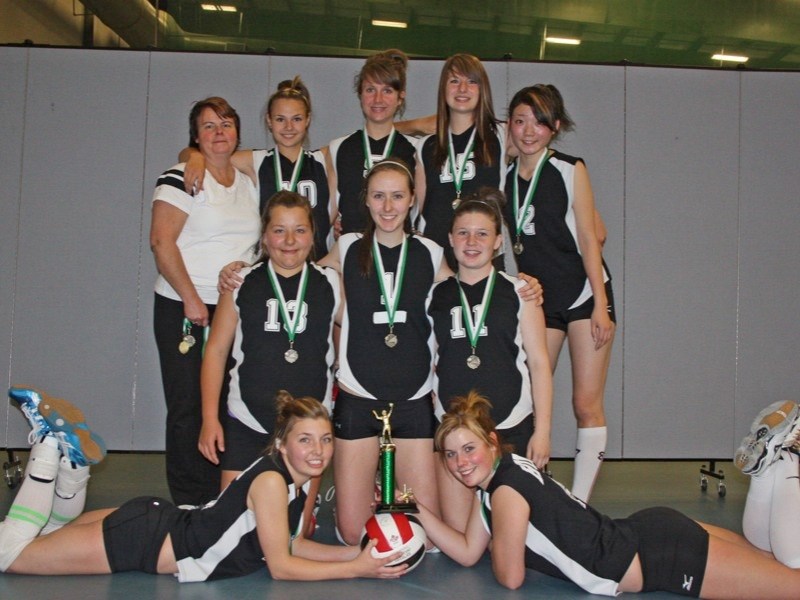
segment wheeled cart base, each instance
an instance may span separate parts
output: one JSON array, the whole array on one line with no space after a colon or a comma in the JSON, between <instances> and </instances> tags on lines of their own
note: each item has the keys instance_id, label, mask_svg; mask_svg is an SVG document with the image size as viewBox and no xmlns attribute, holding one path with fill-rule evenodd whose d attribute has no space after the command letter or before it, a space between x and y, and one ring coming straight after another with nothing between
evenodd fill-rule
<instances>
[{"instance_id":1,"label":"wheeled cart base","mask_svg":"<svg viewBox=\"0 0 800 600\"><path fill-rule=\"evenodd\" d=\"M722 469L717 470L716 467L715 460L709 460L708 463L709 463L708 468L705 464L700 467L700 488L704 493L708 487L708 476L718 480L717 489L719 497L725 497L727 490L724 482L725 476Z\"/></svg>"},{"instance_id":2,"label":"wheeled cart base","mask_svg":"<svg viewBox=\"0 0 800 600\"><path fill-rule=\"evenodd\" d=\"M23 476L23 471L20 459L15 455L14 450L7 450L8 460L3 463L3 475L7 485L11 489L16 488L22 480Z\"/></svg>"}]
</instances>

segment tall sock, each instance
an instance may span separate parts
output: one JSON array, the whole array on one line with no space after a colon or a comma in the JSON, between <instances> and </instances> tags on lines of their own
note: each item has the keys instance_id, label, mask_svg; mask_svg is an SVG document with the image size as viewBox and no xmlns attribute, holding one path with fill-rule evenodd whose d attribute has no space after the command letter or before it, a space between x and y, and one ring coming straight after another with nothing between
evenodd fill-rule
<instances>
[{"instance_id":1,"label":"tall sock","mask_svg":"<svg viewBox=\"0 0 800 600\"><path fill-rule=\"evenodd\" d=\"M574 496L588 503L598 473L603 460L607 441L607 427L578 428L577 432L576 454L574 462L574 473L571 491Z\"/></svg>"},{"instance_id":2,"label":"tall sock","mask_svg":"<svg viewBox=\"0 0 800 600\"><path fill-rule=\"evenodd\" d=\"M773 495L773 488L776 471L776 465L772 464L759 474L751 476L742 519L743 534L750 543L760 549L771 552L770 533L770 517Z\"/></svg>"},{"instance_id":3,"label":"tall sock","mask_svg":"<svg viewBox=\"0 0 800 600\"><path fill-rule=\"evenodd\" d=\"M32 446L26 475L6 518L0 525L0 571L5 572L29 543L37 536L48 520L52 508L56 474L58 469L60 453L57 440L48 434Z\"/></svg>"},{"instance_id":4,"label":"tall sock","mask_svg":"<svg viewBox=\"0 0 800 600\"><path fill-rule=\"evenodd\" d=\"M87 483L90 477L89 466L77 466L66 457L62 456L60 462L55 487L55 494L51 513L48 522L41 531L40 535L45 535L62 527L80 515L85 507Z\"/></svg>"},{"instance_id":5,"label":"tall sock","mask_svg":"<svg viewBox=\"0 0 800 600\"><path fill-rule=\"evenodd\" d=\"M797 511L800 506L800 458L797 454L784 450L779 460L771 466L776 470L774 481L770 519L770 539L773 552L777 560L793 569L800 569L800 521L797 517Z\"/></svg>"}]
</instances>

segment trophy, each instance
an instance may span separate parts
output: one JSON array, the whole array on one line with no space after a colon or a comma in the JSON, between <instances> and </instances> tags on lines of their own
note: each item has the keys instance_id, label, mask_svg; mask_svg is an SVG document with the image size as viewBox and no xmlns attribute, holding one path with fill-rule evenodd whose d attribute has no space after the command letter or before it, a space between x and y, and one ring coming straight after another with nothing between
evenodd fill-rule
<instances>
[{"instance_id":1,"label":"trophy","mask_svg":"<svg viewBox=\"0 0 800 600\"><path fill-rule=\"evenodd\" d=\"M404 485L403 492L398 501L395 501L395 456L396 446L392 441L390 419L393 410L394 404L390 402L388 411L384 409L378 414L374 409L372 412L376 419L382 421L383 426L380 438L380 465L381 487L381 501L376 505L375 513L415 513L419 512L413 500L413 491Z\"/></svg>"}]
</instances>

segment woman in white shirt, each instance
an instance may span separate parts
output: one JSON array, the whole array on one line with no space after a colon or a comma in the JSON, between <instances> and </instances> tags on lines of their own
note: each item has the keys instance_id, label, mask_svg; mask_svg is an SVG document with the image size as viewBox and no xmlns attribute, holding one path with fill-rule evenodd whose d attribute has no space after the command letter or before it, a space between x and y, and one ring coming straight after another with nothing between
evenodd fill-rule
<instances>
[{"instance_id":1,"label":"woman in white shirt","mask_svg":"<svg viewBox=\"0 0 800 600\"><path fill-rule=\"evenodd\" d=\"M166 454L168 484L175 504L202 504L216 497L220 488L220 471L200 454L197 445L201 422L200 371L205 334L218 300L217 275L222 266L234 261L252 262L259 233L258 195L253 181L232 165L231 156L238 147L240 123L236 111L222 98L212 97L195 104L190 114L190 146L197 148L204 156L206 173L203 189L191 194L184 189L184 163L174 166L159 177L153 197L150 243L159 273L155 288L154 329L159 352L167 411Z\"/></svg>"}]
</instances>

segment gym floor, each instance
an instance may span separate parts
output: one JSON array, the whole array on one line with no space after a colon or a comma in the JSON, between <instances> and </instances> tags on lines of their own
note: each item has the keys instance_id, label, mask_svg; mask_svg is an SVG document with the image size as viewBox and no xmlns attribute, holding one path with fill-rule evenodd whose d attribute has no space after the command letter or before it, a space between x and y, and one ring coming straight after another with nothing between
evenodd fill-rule
<instances>
[{"instance_id":1,"label":"gym floor","mask_svg":"<svg viewBox=\"0 0 800 600\"><path fill-rule=\"evenodd\" d=\"M270 598L291 598L337 600L368 597L384 600L428 598L492 599L496 600L552 598L594 598L572 584L528 570L523 587L515 591L505 589L494 580L488 555L472 568L463 568L442 554L428 554L416 570L401 579L390 581L362 580L312 582L272 581L265 571L245 577L205 583L180 584L172 577L130 573L96 576L43 577L0 574L0 598L17 598L27 600L60 600L114 598L201 600L223 598L242 600ZM718 462L715 468L724 470L726 493L723 498L718 494L717 479L708 478L708 491L700 490L700 468L708 463L689 461L607 461L602 468L592 501L596 508L614 517L622 517L647 506L664 505L678 509L693 518L741 532L741 519L749 481L728 462ZM88 491L87 510L113 506L138 495L153 494L168 497L165 479L163 453L111 453L103 463L94 468ZM333 544L331 477L327 474L322 489L329 493L320 510L320 527L314 539ZM569 483L572 475L572 461L552 461L551 466L555 479ZM5 515L16 492L0 482L0 513ZM667 593L625 594L629 598L665 599L677 597ZM28 453L17 452L24 466Z\"/></svg>"}]
</instances>

